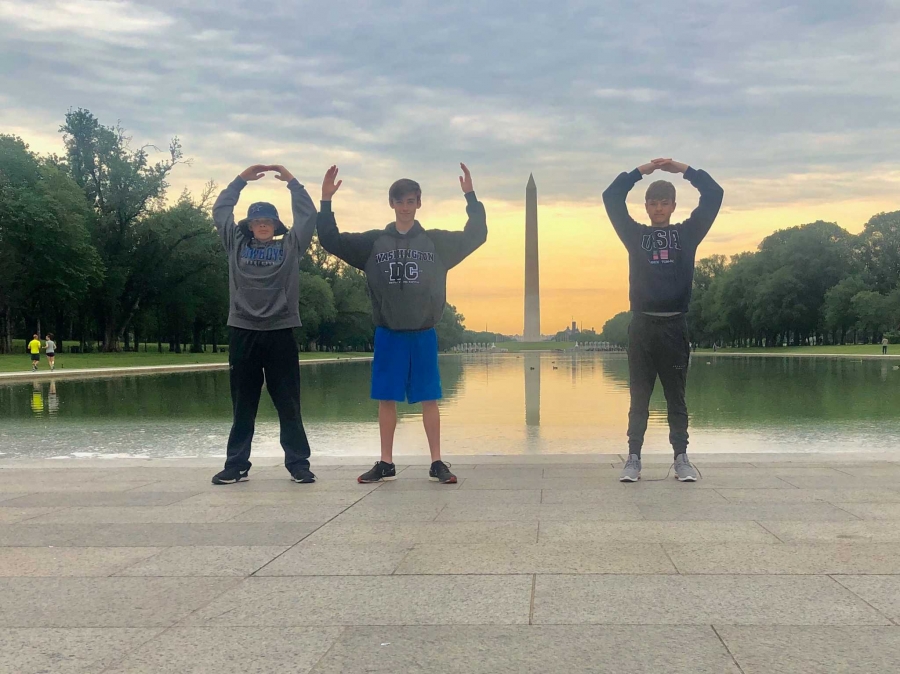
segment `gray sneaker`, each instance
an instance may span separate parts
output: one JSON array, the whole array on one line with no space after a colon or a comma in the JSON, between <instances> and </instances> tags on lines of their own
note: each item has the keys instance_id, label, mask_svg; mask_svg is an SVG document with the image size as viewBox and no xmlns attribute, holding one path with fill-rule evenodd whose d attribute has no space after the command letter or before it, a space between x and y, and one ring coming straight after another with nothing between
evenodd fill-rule
<instances>
[{"instance_id":1,"label":"gray sneaker","mask_svg":"<svg viewBox=\"0 0 900 674\"><path fill-rule=\"evenodd\" d=\"M684 482L695 482L698 478L698 471L690 462L687 457L686 453L682 453L675 458L674 467L677 480Z\"/></svg>"},{"instance_id":2,"label":"gray sneaker","mask_svg":"<svg viewBox=\"0 0 900 674\"><path fill-rule=\"evenodd\" d=\"M621 474L619 480L621 482L636 482L640 479L641 467L641 460L639 456L634 454L630 454Z\"/></svg>"}]
</instances>

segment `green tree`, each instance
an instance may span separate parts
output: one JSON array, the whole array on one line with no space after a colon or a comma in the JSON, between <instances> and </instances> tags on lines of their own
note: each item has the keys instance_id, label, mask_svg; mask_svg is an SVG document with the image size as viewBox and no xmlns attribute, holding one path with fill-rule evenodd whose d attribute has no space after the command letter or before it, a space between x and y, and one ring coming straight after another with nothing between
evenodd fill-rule
<instances>
[{"instance_id":1,"label":"green tree","mask_svg":"<svg viewBox=\"0 0 900 674\"><path fill-rule=\"evenodd\" d=\"M155 271L142 263L148 258L159 259L158 240L153 228L156 223L147 217L162 205L168 185L167 179L174 166L184 161L181 146L177 138L171 141L166 159L152 164L149 158L150 145L132 149L130 139L121 127L104 127L88 110L78 109L67 113L65 123L60 129L63 134L71 176L82 189L97 217L92 218L92 239L105 266L106 274L98 290L95 303L98 321L103 325L104 351L118 350L123 334L139 307L150 285L147 277ZM146 251L148 245L155 250Z\"/></svg>"},{"instance_id":2,"label":"green tree","mask_svg":"<svg viewBox=\"0 0 900 674\"><path fill-rule=\"evenodd\" d=\"M856 294L851 301L852 308L858 317L858 325L866 335L868 340L875 341L886 331L890 328L890 320L892 312L888 304L888 299L885 295L869 290L865 290Z\"/></svg>"},{"instance_id":3,"label":"green tree","mask_svg":"<svg viewBox=\"0 0 900 674\"><path fill-rule=\"evenodd\" d=\"M712 279L709 288L701 300L703 313L710 336L716 341L728 341L735 343L752 335L751 316L755 287L760 275L756 254L747 252L732 256L726 271Z\"/></svg>"},{"instance_id":4,"label":"green tree","mask_svg":"<svg viewBox=\"0 0 900 674\"><path fill-rule=\"evenodd\" d=\"M17 312L28 319L27 333L35 329L45 333L39 326L42 316L56 324L76 307L88 290L102 279L102 265L89 240L86 224L91 215L77 185L53 163L40 160L20 138L0 134L0 243L4 252L4 263L0 272L0 311L4 313L5 329L0 344L0 352L10 352L14 316Z\"/></svg>"},{"instance_id":5,"label":"green tree","mask_svg":"<svg viewBox=\"0 0 900 674\"><path fill-rule=\"evenodd\" d=\"M827 291L853 271L853 252L851 235L834 223L817 222L777 231L760 242L757 258L761 273L751 312L753 328L770 335L774 332L791 332L796 343L816 334L823 325L823 308Z\"/></svg>"},{"instance_id":6,"label":"green tree","mask_svg":"<svg viewBox=\"0 0 900 674\"><path fill-rule=\"evenodd\" d=\"M617 314L605 323L602 330L598 341L605 341L615 345L624 347L628 346L628 330L632 316L631 312L622 312Z\"/></svg>"},{"instance_id":7,"label":"green tree","mask_svg":"<svg viewBox=\"0 0 900 674\"><path fill-rule=\"evenodd\" d=\"M723 255L714 255L697 261L695 268L691 301L688 314L688 322L689 332L693 340L705 342L712 341L711 325L715 318L714 314L708 317L704 313L704 300L711 288L713 281L724 273L727 267L727 257Z\"/></svg>"},{"instance_id":8,"label":"green tree","mask_svg":"<svg viewBox=\"0 0 900 674\"><path fill-rule=\"evenodd\" d=\"M464 316L458 312L455 306L447 303L440 321L435 327L437 333L439 350L446 351L463 342L463 337L465 330L464 322L465 320Z\"/></svg>"},{"instance_id":9,"label":"green tree","mask_svg":"<svg viewBox=\"0 0 900 674\"><path fill-rule=\"evenodd\" d=\"M362 351L371 349L374 343L374 326L372 315L371 303L368 296L366 279L363 273L345 264L341 264L332 281L332 290L334 298L335 318L321 329L323 341L328 345L342 350L347 349Z\"/></svg>"},{"instance_id":10,"label":"green tree","mask_svg":"<svg viewBox=\"0 0 900 674\"><path fill-rule=\"evenodd\" d=\"M301 341L308 350L316 349L321 327L325 324L334 320L336 316L335 301L333 291L325 278L301 270L300 275L300 293L299 306L302 325L299 331Z\"/></svg>"},{"instance_id":11,"label":"green tree","mask_svg":"<svg viewBox=\"0 0 900 674\"><path fill-rule=\"evenodd\" d=\"M835 340L842 344L845 343L847 331L857 324L859 317L852 303L853 297L866 289L866 285L859 275L853 275L843 279L826 292L824 304L824 324L827 329L839 334L839 338Z\"/></svg>"},{"instance_id":12,"label":"green tree","mask_svg":"<svg viewBox=\"0 0 900 674\"><path fill-rule=\"evenodd\" d=\"M856 248L866 272L873 284L873 289L883 293L889 292L900 285L900 211L876 214L866 224L863 231L856 240Z\"/></svg>"}]
</instances>

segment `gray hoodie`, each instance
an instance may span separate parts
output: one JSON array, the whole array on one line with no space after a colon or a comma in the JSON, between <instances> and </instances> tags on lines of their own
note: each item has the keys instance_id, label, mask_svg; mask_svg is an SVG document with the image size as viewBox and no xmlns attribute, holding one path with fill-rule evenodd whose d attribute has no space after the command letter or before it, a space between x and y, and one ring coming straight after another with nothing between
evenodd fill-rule
<instances>
[{"instance_id":1,"label":"gray hoodie","mask_svg":"<svg viewBox=\"0 0 900 674\"><path fill-rule=\"evenodd\" d=\"M299 314L299 263L309 245L315 230L317 213L313 202L303 186L295 178L288 183L292 198L293 225L281 239L263 243L247 237L242 228L235 224L233 210L247 182L238 176L219 196L213 207L213 219L228 254L230 307L227 326L251 330L267 331L301 326Z\"/></svg>"},{"instance_id":2,"label":"gray hoodie","mask_svg":"<svg viewBox=\"0 0 900 674\"><path fill-rule=\"evenodd\" d=\"M466 194L468 220L463 231L425 230L417 220L407 233L401 235L393 222L383 229L360 233L342 233L338 231L330 201L323 201L318 219L319 240L324 249L352 266L365 271L375 325L397 331L416 331L430 329L441 320L446 300L446 274L487 240L486 210L473 191Z\"/></svg>"}]
</instances>

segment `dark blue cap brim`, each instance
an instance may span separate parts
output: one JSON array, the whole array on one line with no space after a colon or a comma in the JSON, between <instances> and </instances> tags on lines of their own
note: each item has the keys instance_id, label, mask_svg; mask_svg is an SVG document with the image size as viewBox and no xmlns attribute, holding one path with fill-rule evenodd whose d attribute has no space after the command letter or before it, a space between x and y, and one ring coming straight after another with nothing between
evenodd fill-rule
<instances>
[{"instance_id":1,"label":"dark blue cap brim","mask_svg":"<svg viewBox=\"0 0 900 674\"><path fill-rule=\"evenodd\" d=\"M286 234L289 231L279 218L266 218L261 217L257 218L246 218L238 222L237 225L242 231L246 239L252 238L252 232L249 225L249 222L254 219L269 219L274 220L276 224L274 236L278 236Z\"/></svg>"}]
</instances>

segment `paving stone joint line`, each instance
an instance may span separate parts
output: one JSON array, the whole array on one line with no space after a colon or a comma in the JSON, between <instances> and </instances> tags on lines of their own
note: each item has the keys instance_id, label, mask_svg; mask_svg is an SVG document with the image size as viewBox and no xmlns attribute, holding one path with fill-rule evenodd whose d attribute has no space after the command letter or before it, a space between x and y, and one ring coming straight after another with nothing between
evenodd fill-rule
<instances>
[{"instance_id":1,"label":"paving stone joint line","mask_svg":"<svg viewBox=\"0 0 900 674\"><path fill-rule=\"evenodd\" d=\"M900 622L889 616L875 607L871 603L840 581L840 577L845 574L827 574L833 581L859 599L874 611L881 615L893 625L900 625ZM870 574L873 575L885 575L883 574ZM856 574L860 576L865 574Z\"/></svg>"},{"instance_id":2,"label":"paving stone joint line","mask_svg":"<svg viewBox=\"0 0 900 674\"><path fill-rule=\"evenodd\" d=\"M712 630L730 657L732 661L740 673L744 674L745 671L736 658L719 632L714 625L710 625Z\"/></svg>"}]
</instances>

